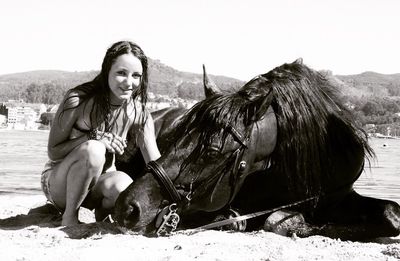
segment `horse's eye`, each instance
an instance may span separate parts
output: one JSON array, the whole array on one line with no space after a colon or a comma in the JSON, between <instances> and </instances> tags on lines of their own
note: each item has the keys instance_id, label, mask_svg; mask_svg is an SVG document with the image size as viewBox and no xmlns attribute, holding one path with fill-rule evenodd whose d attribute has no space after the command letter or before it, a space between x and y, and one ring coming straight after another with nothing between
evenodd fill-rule
<instances>
[{"instance_id":1,"label":"horse's eye","mask_svg":"<svg viewBox=\"0 0 400 261\"><path fill-rule=\"evenodd\" d=\"M219 148L215 147L209 147L206 151L204 157L205 155L206 160L211 161L209 160L217 159L221 154L221 150Z\"/></svg>"}]
</instances>

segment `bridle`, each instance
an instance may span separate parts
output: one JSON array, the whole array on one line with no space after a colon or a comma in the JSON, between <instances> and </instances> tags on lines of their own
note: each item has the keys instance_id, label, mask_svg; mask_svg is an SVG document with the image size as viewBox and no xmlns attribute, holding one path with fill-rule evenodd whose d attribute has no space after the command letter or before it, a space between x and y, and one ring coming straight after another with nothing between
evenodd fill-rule
<instances>
[{"instance_id":1,"label":"bridle","mask_svg":"<svg viewBox=\"0 0 400 261\"><path fill-rule=\"evenodd\" d=\"M183 199L171 180L167 175L164 169L156 161L150 161L147 167L148 169L164 187L168 191L169 195L175 202L165 207L159 211L156 217L156 236L168 236L177 229L180 221L180 217L178 213L179 205L183 200ZM256 212L240 216L232 217L222 220L213 222L193 229L193 232L220 227L264 215L283 209L299 205L314 200L318 200L319 196L312 196L301 200L274 208ZM187 196L183 198L190 202L191 198ZM245 161L241 161L242 164Z\"/></svg>"},{"instance_id":2,"label":"bridle","mask_svg":"<svg viewBox=\"0 0 400 261\"><path fill-rule=\"evenodd\" d=\"M182 210L182 206L189 205L195 191L190 190L186 195L182 195L167 174L161 165L154 161L150 161L147 166L147 169L156 179L168 193L173 203L166 206L159 210L155 218L156 236L165 236L170 234L177 229L180 221L180 217L178 213ZM253 131L254 123L253 123L244 136L232 126L229 125L224 128L233 138L240 145L232 154L235 158L231 176L235 178L234 182L244 173L247 168L247 162L244 160L245 156L245 152L248 148L252 131ZM313 196L288 204L278 207L248 214L240 216L233 217L219 221L214 222L198 227L193 230L193 232L220 227L271 213L280 210L306 203L318 199L320 195ZM230 199L227 204L230 204L240 186L234 186L231 192Z\"/></svg>"},{"instance_id":3,"label":"bridle","mask_svg":"<svg viewBox=\"0 0 400 261\"><path fill-rule=\"evenodd\" d=\"M156 219L156 236L162 236L167 235L176 230L180 220L179 214L178 213L183 205L189 205L193 195L194 191L190 191L184 196L180 193L161 165L155 161L150 161L147 165L147 171L151 173L167 192L173 203L165 207L158 212ZM247 130L245 135L240 134L233 126L229 125L223 129L230 134L236 142L240 145L232 154L235 158L232 176L236 179L246 170L247 162L243 159L245 150L247 150L254 123ZM228 204L232 201L237 190L237 189L234 185L231 194Z\"/></svg>"}]
</instances>

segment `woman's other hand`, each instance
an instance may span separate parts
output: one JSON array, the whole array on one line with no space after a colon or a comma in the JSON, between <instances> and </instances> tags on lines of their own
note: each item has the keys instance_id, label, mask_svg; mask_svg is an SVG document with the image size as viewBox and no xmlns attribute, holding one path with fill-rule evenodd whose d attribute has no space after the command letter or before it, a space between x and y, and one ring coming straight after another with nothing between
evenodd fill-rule
<instances>
[{"instance_id":1,"label":"woman's other hand","mask_svg":"<svg viewBox=\"0 0 400 261\"><path fill-rule=\"evenodd\" d=\"M108 132L100 132L100 137L99 141L103 143L108 151L112 153L117 153L121 156L124 152L124 150L127 146L126 141L124 140L119 136L115 134Z\"/></svg>"}]
</instances>

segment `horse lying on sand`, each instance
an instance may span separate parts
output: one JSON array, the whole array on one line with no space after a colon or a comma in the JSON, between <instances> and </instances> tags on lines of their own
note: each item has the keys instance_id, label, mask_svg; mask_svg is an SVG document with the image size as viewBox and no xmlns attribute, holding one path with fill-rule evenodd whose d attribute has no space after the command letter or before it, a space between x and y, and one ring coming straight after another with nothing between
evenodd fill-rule
<instances>
[{"instance_id":1,"label":"horse lying on sand","mask_svg":"<svg viewBox=\"0 0 400 261\"><path fill-rule=\"evenodd\" d=\"M263 228L269 231L287 235L295 233L300 236L320 235L342 239L361 240L378 237L398 236L400 229L400 207L396 202L361 196L353 188L353 184L363 171L365 158L374 156L363 130L355 124L351 114L339 98L335 85L319 73L305 66L300 59L292 63L283 65L253 79L236 92L229 94L220 94L216 88L206 88L207 98L188 110L165 110L159 113L160 118L155 117L156 128L160 130L157 140L163 154L160 159L149 164L146 169L118 198L115 208L115 217L119 224L138 232L150 235L156 232L162 234L171 227L193 228L206 224L227 209L233 208L244 214L270 209L277 210L268 216L261 216L248 221L246 230ZM128 170L138 162L129 158L123 165Z\"/></svg>"}]
</instances>

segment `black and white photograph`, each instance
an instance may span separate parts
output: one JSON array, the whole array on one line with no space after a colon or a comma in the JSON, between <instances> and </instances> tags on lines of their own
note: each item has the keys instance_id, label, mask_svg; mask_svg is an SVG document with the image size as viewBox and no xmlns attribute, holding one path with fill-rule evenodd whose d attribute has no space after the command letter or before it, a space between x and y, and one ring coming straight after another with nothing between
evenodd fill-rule
<instances>
[{"instance_id":1,"label":"black and white photograph","mask_svg":"<svg viewBox=\"0 0 400 261\"><path fill-rule=\"evenodd\" d=\"M7 0L0 3L0 171L0 261L91 260L352 260L400 260L400 36L398 32L400 3L395 0L246 0L145 0L36 0Z\"/></svg>"}]
</instances>

